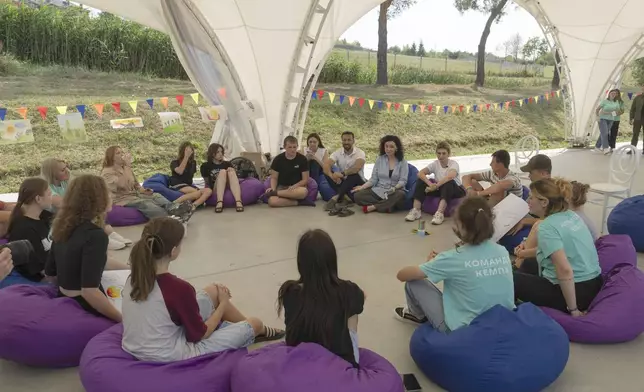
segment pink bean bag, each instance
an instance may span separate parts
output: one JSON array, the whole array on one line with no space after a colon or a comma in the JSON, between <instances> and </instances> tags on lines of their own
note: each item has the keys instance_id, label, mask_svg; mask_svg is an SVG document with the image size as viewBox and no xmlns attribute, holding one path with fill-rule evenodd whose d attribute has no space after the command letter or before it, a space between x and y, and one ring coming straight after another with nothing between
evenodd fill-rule
<instances>
[{"instance_id":1,"label":"pink bean bag","mask_svg":"<svg viewBox=\"0 0 644 392\"><path fill-rule=\"evenodd\" d=\"M318 184L313 178L309 177L307 185L308 193L306 200L313 202L315 202L317 198L318 192ZM265 180L264 184L264 188L265 190L269 188L270 186L270 177L269 177ZM268 199L265 195L262 200L266 203L268 202Z\"/></svg>"},{"instance_id":2,"label":"pink bean bag","mask_svg":"<svg viewBox=\"0 0 644 392\"><path fill-rule=\"evenodd\" d=\"M259 180L255 178L247 178L243 179L240 179L241 199L244 206L249 205L256 204L258 200L262 197L265 191L264 184ZM226 188L223 199L224 208L235 208L236 206L235 200L229 188ZM212 206L216 206L217 200L216 192L214 190L212 195L206 202L207 205Z\"/></svg>"}]
</instances>

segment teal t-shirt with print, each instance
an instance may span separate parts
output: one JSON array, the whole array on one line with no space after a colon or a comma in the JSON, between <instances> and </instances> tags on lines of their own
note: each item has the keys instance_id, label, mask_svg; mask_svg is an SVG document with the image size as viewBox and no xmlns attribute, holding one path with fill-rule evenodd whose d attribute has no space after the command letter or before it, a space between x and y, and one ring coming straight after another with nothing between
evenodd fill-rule
<instances>
[{"instance_id":1,"label":"teal t-shirt with print","mask_svg":"<svg viewBox=\"0 0 644 392\"><path fill-rule=\"evenodd\" d=\"M444 281L443 300L446 326L452 331L460 327L469 325L472 320L495 305L501 305L509 309L515 309L513 276L511 263L507 249L489 240L477 245L466 245L440 253L432 260L419 266L431 282L436 283Z\"/></svg>"},{"instance_id":2,"label":"teal t-shirt with print","mask_svg":"<svg viewBox=\"0 0 644 392\"><path fill-rule=\"evenodd\" d=\"M601 107L599 119L603 119L613 121L615 117L612 116L612 112L620 112L620 103L616 101L613 101L606 99L600 102L600 107Z\"/></svg>"},{"instance_id":3,"label":"teal t-shirt with print","mask_svg":"<svg viewBox=\"0 0 644 392\"><path fill-rule=\"evenodd\" d=\"M573 272L575 282L583 282L596 278L601 272L598 256L592 235L586 224L574 211L570 210L547 216L538 227L538 236L537 259L541 268L542 276L554 284L558 284L555 268L550 257L555 252L563 249Z\"/></svg>"}]
</instances>

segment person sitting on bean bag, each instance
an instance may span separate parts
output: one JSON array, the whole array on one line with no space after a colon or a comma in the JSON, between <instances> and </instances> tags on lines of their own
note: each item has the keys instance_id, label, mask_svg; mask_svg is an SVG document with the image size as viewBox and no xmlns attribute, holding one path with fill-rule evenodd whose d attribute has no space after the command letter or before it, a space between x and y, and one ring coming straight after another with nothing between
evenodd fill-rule
<instances>
[{"instance_id":1,"label":"person sitting on bean bag","mask_svg":"<svg viewBox=\"0 0 644 392\"><path fill-rule=\"evenodd\" d=\"M94 315L107 318L117 322L122 320L121 314L107 297L104 289L101 284L104 269L129 269L124 263L113 262L112 266L107 266L108 261L107 252L109 239L103 227L106 215L111 209L110 193L104 179L98 176L86 174L77 177L72 180L64 196L62 207L58 212L53 224L52 235L53 242L45 270L46 275L54 280L58 287L58 297L72 298L86 311Z\"/></svg>"},{"instance_id":2,"label":"person sitting on bean bag","mask_svg":"<svg viewBox=\"0 0 644 392\"><path fill-rule=\"evenodd\" d=\"M170 202L164 197L155 193L149 189L143 189L135 177L131 167L131 156L127 154L118 146L111 146L106 151L101 175L105 180L110 190L113 201L116 205L134 208L138 210L149 219L157 217L173 216L185 223L189 220L193 213L193 209L190 203L185 203L179 204Z\"/></svg>"},{"instance_id":3,"label":"person sitting on bean bag","mask_svg":"<svg viewBox=\"0 0 644 392\"><path fill-rule=\"evenodd\" d=\"M354 199L357 204L363 207L363 213L369 213L375 211L386 213L392 212L396 208L400 208L404 202L405 194L405 187L407 182L409 167L407 162L404 158L404 153L402 144L400 140L397 136L387 135L380 140L380 154L375 163L372 173L371 179L364 184L353 189L355 193Z\"/></svg>"},{"instance_id":4,"label":"person sitting on bean bag","mask_svg":"<svg viewBox=\"0 0 644 392\"><path fill-rule=\"evenodd\" d=\"M515 306L512 267L507 250L491 240L494 231L492 210L487 201L482 197L469 196L457 207L454 231L461 241L456 248L439 253L432 251L427 262L419 266L405 267L398 272L397 277L401 282L405 282L407 306L395 308L395 315L399 320L417 325L428 321L437 331L448 332L469 325L472 320L494 306L500 305L513 310ZM444 281L444 289L442 293L434 284Z\"/></svg>"},{"instance_id":5,"label":"person sitting on bean bag","mask_svg":"<svg viewBox=\"0 0 644 392\"><path fill-rule=\"evenodd\" d=\"M436 149L437 160L432 162L418 173L419 180L416 184L414 195L413 207L404 220L412 222L421 218L421 207L423 202L427 196L439 197L440 201L436 212L431 222L436 225L442 224L444 220L444 212L451 200L464 197L466 193L463 187L459 176L460 172L459 164L454 160L449 159L451 152L451 148L447 142L439 142ZM433 183L426 177L433 173L435 177Z\"/></svg>"},{"instance_id":6,"label":"person sitting on bean bag","mask_svg":"<svg viewBox=\"0 0 644 392\"><path fill-rule=\"evenodd\" d=\"M531 302L536 305L547 307L570 313L574 317L581 316L588 308L602 286L601 270L598 255L591 232L583 221L570 207L570 201L572 194L572 185L563 179L545 179L534 182L529 186L531 191L528 201L530 212L543 219L536 228L537 246L535 254L538 264L536 274L519 271L514 272L514 282L516 299L525 302Z\"/></svg>"},{"instance_id":7,"label":"person sitting on bean bag","mask_svg":"<svg viewBox=\"0 0 644 392\"><path fill-rule=\"evenodd\" d=\"M314 202L307 199L308 191L307 187L309 178L309 165L306 157L298 152L298 142L296 138L292 136L287 136L284 140L284 147L285 151L274 158L271 164L271 168L270 187L265 191L268 198L268 205L272 207L288 207L300 205L315 206Z\"/></svg>"},{"instance_id":8,"label":"person sitting on bean bag","mask_svg":"<svg viewBox=\"0 0 644 392\"><path fill-rule=\"evenodd\" d=\"M491 206L495 206L510 193L520 198L523 198L523 187L517 174L511 171L509 167L511 159L508 151L504 150L498 150L492 154L492 159L490 164L491 170L481 173L465 174L462 179L463 185L466 189L468 195L474 195L487 197ZM487 182L492 185L484 190L480 182Z\"/></svg>"},{"instance_id":9,"label":"person sitting on bean bag","mask_svg":"<svg viewBox=\"0 0 644 392\"><path fill-rule=\"evenodd\" d=\"M299 280L290 280L283 283L279 290L278 299L278 315L283 309L286 327L286 344L293 347L303 343L316 343L350 363L357 368L359 364L358 335L357 336L358 316L363 312L365 299L363 291L355 283L338 278L337 252L333 241L325 231L318 229L306 231L300 238L297 250L297 265L300 276Z\"/></svg>"},{"instance_id":10,"label":"person sitting on bean bag","mask_svg":"<svg viewBox=\"0 0 644 392\"><path fill-rule=\"evenodd\" d=\"M237 173L231 162L225 160L224 156L225 150L223 146L214 142L208 147L207 154L207 161L201 165L200 170L202 176L207 186L211 191L216 193L217 201L214 212L219 213L223 212L224 194L227 187L229 188L235 201L237 212L244 212L244 207L241 197L241 189Z\"/></svg>"},{"instance_id":11,"label":"person sitting on bean bag","mask_svg":"<svg viewBox=\"0 0 644 392\"><path fill-rule=\"evenodd\" d=\"M52 193L52 207L51 209L54 213L62 207L63 199L69 183L71 179L71 174L67 164L64 160L53 158L49 158L41 163L41 177L48 181L50 189ZM104 229L109 239L108 249L113 250L118 250L132 244L132 241L122 236L115 231L111 225L106 224Z\"/></svg>"},{"instance_id":12,"label":"person sitting on bean bag","mask_svg":"<svg viewBox=\"0 0 644 392\"><path fill-rule=\"evenodd\" d=\"M195 148L191 143L186 141L180 145L177 159L171 162L171 173L169 181L169 188L178 191L184 194L174 202L180 204L188 201L192 202L193 209L204 204L206 200L212 195L212 189L207 187L203 189L199 189L193 186L194 175L197 171L197 167L195 159Z\"/></svg>"},{"instance_id":13,"label":"person sitting on bean bag","mask_svg":"<svg viewBox=\"0 0 644 392\"><path fill-rule=\"evenodd\" d=\"M342 147L329 156L324 164L324 174L330 187L338 193L325 204L325 210L332 211L335 209L338 202L343 206L351 202L347 195L352 189L365 183L364 174L364 167L366 160L365 152L355 146L355 136L351 131L346 131L341 134ZM341 170L337 172L332 172L332 168L335 165Z\"/></svg>"},{"instance_id":14,"label":"person sitting on bean bag","mask_svg":"<svg viewBox=\"0 0 644 392\"><path fill-rule=\"evenodd\" d=\"M20 187L16 205L12 211L8 229L8 236L10 241L28 240L34 249L28 263L15 266L14 271L30 281L41 282L45 276L43 272L51 247L50 232L53 218L53 214L49 211L52 197L47 181L38 177L32 177L24 180Z\"/></svg>"},{"instance_id":15,"label":"person sitting on bean bag","mask_svg":"<svg viewBox=\"0 0 644 392\"><path fill-rule=\"evenodd\" d=\"M255 342L282 339L284 331L266 326L257 318L246 318L232 303L230 289L220 284L212 284L198 292L187 282L173 275L168 271L170 263L178 258L185 233L184 225L170 218L156 218L147 223L139 241L134 245L130 257L132 272L123 289L123 319L124 329L122 343L123 349L138 359L143 361L166 362L178 361L225 350L243 348Z\"/></svg>"},{"instance_id":16,"label":"person sitting on bean bag","mask_svg":"<svg viewBox=\"0 0 644 392\"><path fill-rule=\"evenodd\" d=\"M531 182L538 181L538 180L551 178L552 168L552 163L550 158L544 154L537 154L530 159L527 164L519 168L522 172L527 173ZM510 235L515 235L525 227L530 227L539 221L538 217L529 214L520 221L507 233Z\"/></svg>"},{"instance_id":17,"label":"person sitting on bean bag","mask_svg":"<svg viewBox=\"0 0 644 392\"><path fill-rule=\"evenodd\" d=\"M307 159L309 163L309 170L310 176L317 181L320 175L322 174L325 163L329 157L326 149L322 143L320 136L316 133L312 133L306 138L307 142L306 146L302 146L301 152Z\"/></svg>"},{"instance_id":18,"label":"person sitting on bean bag","mask_svg":"<svg viewBox=\"0 0 644 392\"><path fill-rule=\"evenodd\" d=\"M0 201L0 239L6 236L8 230L8 226L12 210L15 207L15 203L11 203Z\"/></svg>"},{"instance_id":19,"label":"person sitting on bean bag","mask_svg":"<svg viewBox=\"0 0 644 392\"><path fill-rule=\"evenodd\" d=\"M5 247L0 249L0 282L10 274L14 268L12 260L11 250Z\"/></svg>"},{"instance_id":20,"label":"person sitting on bean bag","mask_svg":"<svg viewBox=\"0 0 644 392\"><path fill-rule=\"evenodd\" d=\"M572 189L572 196L570 202L570 206L573 211L581 218L586 225L590 232L594 240L598 239L599 235L597 229L594 224L586 214L584 211L584 206L587 201L587 194L590 188L590 185L582 183L575 181L571 181Z\"/></svg>"}]
</instances>

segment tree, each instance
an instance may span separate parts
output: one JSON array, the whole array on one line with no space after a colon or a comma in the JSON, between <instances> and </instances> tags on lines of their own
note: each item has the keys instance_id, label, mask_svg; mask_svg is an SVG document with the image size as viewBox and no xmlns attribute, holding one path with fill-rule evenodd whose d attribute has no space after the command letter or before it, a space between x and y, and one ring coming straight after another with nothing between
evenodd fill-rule
<instances>
[{"instance_id":1,"label":"tree","mask_svg":"<svg viewBox=\"0 0 644 392\"><path fill-rule=\"evenodd\" d=\"M641 58L636 60L631 64L632 74L633 78L637 81L638 85L644 85L644 58Z\"/></svg>"},{"instance_id":2,"label":"tree","mask_svg":"<svg viewBox=\"0 0 644 392\"><path fill-rule=\"evenodd\" d=\"M554 50L555 54L555 63L553 77L551 84L552 89L559 89L560 87L560 76L558 66L561 60L560 56L559 51L556 47Z\"/></svg>"},{"instance_id":3,"label":"tree","mask_svg":"<svg viewBox=\"0 0 644 392\"><path fill-rule=\"evenodd\" d=\"M506 50L506 57L509 53L513 58L515 62L518 60L519 53L521 52L523 41L523 39L519 33L514 34L509 40L504 43Z\"/></svg>"},{"instance_id":4,"label":"tree","mask_svg":"<svg viewBox=\"0 0 644 392\"><path fill-rule=\"evenodd\" d=\"M503 11L508 0L454 0L454 4L458 11L462 13L466 11L471 10L487 13L489 16L481 36L478 47L477 60L477 67L476 86L483 86L485 79L485 67L486 45L490 32L493 21L499 22L504 14Z\"/></svg>"},{"instance_id":5,"label":"tree","mask_svg":"<svg viewBox=\"0 0 644 392\"><path fill-rule=\"evenodd\" d=\"M538 37L532 37L527 40L522 49L522 54L525 60L533 61L542 55L539 52L539 47L541 43L541 39Z\"/></svg>"},{"instance_id":6,"label":"tree","mask_svg":"<svg viewBox=\"0 0 644 392\"><path fill-rule=\"evenodd\" d=\"M379 85L387 85L388 81L387 70L388 72L387 61L387 51L388 47L387 42L387 20L397 16L402 12L416 3L416 0L387 0L380 4L380 9L378 22L379 26L378 33L377 72L377 79L376 83Z\"/></svg>"},{"instance_id":7,"label":"tree","mask_svg":"<svg viewBox=\"0 0 644 392\"><path fill-rule=\"evenodd\" d=\"M389 51L394 54L400 54L402 53L402 49L399 46L395 45L390 48Z\"/></svg>"},{"instance_id":8,"label":"tree","mask_svg":"<svg viewBox=\"0 0 644 392\"><path fill-rule=\"evenodd\" d=\"M417 49L416 44L417 43L413 42L409 52L409 55L414 56L418 55L417 54Z\"/></svg>"},{"instance_id":9,"label":"tree","mask_svg":"<svg viewBox=\"0 0 644 392\"><path fill-rule=\"evenodd\" d=\"M421 39L418 48L417 55L421 57L425 57L426 56L426 52L425 49L424 44Z\"/></svg>"}]
</instances>

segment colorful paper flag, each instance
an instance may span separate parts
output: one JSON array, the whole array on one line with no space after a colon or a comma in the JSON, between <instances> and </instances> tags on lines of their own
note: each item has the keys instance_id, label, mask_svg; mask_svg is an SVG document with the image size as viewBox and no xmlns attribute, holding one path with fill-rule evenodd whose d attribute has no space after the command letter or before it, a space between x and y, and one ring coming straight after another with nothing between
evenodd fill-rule
<instances>
[{"instance_id":1,"label":"colorful paper flag","mask_svg":"<svg viewBox=\"0 0 644 392\"><path fill-rule=\"evenodd\" d=\"M330 102L333 103L335 99L336 94L332 92L329 92L328 94Z\"/></svg>"},{"instance_id":2,"label":"colorful paper flag","mask_svg":"<svg viewBox=\"0 0 644 392\"><path fill-rule=\"evenodd\" d=\"M313 99L317 99L317 91L314 90L312 93L311 98Z\"/></svg>"},{"instance_id":3,"label":"colorful paper flag","mask_svg":"<svg viewBox=\"0 0 644 392\"><path fill-rule=\"evenodd\" d=\"M477 112L478 106L477 104L474 104L472 108L473 112Z\"/></svg>"},{"instance_id":4,"label":"colorful paper flag","mask_svg":"<svg viewBox=\"0 0 644 392\"><path fill-rule=\"evenodd\" d=\"M78 111L81 115L82 118L84 118L86 109L86 105L78 104L80 105L76 105L76 107Z\"/></svg>"},{"instance_id":5,"label":"colorful paper flag","mask_svg":"<svg viewBox=\"0 0 644 392\"><path fill-rule=\"evenodd\" d=\"M136 101L128 101L129 106L130 106L134 113L136 113L137 109L138 102Z\"/></svg>"},{"instance_id":6,"label":"colorful paper flag","mask_svg":"<svg viewBox=\"0 0 644 392\"><path fill-rule=\"evenodd\" d=\"M66 106L57 106L56 108L59 114L66 114L68 107Z\"/></svg>"},{"instance_id":7,"label":"colorful paper flag","mask_svg":"<svg viewBox=\"0 0 644 392\"><path fill-rule=\"evenodd\" d=\"M368 102L369 102L369 106L372 111L374 106L375 101L370 99Z\"/></svg>"},{"instance_id":8,"label":"colorful paper flag","mask_svg":"<svg viewBox=\"0 0 644 392\"><path fill-rule=\"evenodd\" d=\"M102 118L102 116L104 108L104 104L94 104L94 107L97 113L99 118Z\"/></svg>"},{"instance_id":9,"label":"colorful paper flag","mask_svg":"<svg viewBox=\"0 0 644 392\"><path fill-rule=\"evenodd\" d=\"M557 97L560 97L560 94L561 90L557 90L556 93Z\"/></svg>"},{"instance_id":10,"label":"colorful paper flag","mask_svg":"<svg viewBox=\"0 0 644 392\"><path fill-rule=\"evenodd\" d=\"M355 97L351 96L349 96L349 105L352 107L355 101Z\"/></svg>"},{"instance_id":11,"label":"colorful paper flag","mask_svg":"<svg viewBox=\"0 0 644 392\"><path fill-rule=\"evenodd\" d=\"M21 107L16 110L21 116L24 119L28 118L27 117L28 108L24 107Z\"/></svg>"},{"instance_id":12,"label":"colorful paper flag","mask_svg":"<svg viewBox=\"0 0 644 392\"><path fill-rule=\"evenodd\" d=\"M419 107L422 115L424 112L425 106L422 104L419 105ZM431 112L431 109L430 110Z\"/></svg>"},{"instance_id":13,"label":"colorful paper flag","mask_svg":"<svg viewBox=\"0 0 644 392\"><path fill-rule=\"evenodd\" d=\"M358 99L359 106L361 109L364 105L365 101L365 99L361 97L361 98Z\"/></svg>"},{"instance_id":14,"label":"colorful paper flag","mask_svg":"<svg viewBox=\"0 0 644 392\"><path fill-rule=\"evenodd\" d=\"M147 104L149 105L150 109L153 109L154 107L154 99L150 98L146 100Z\"/></svg>"},{"instance_id":15,"label":"colorful paper flag","mask_svg":"<svg viewBox=\"0 0 644 392\"><path fill-rule=\"evenodd\" d=\"M4 121L7 111L7 109L5 108L0 108L0 121Z\"/></svg>"},{"instance_id":16,"label":"colorful paper flag","mask_svg":"<svg viewBox=\"0 0 644 392\"><path fill-rule=\"evenodd\" d=\"M324 97L325 91L320 89L319 91L318 89L318 93L317 95L319 100L320 100Z\"/></svg>"},{"instance_id":17,"label":"colorful paper flag","mask_svg":"<svg viewBox=\"0 0 644 392\"><path fill-rule=\"evenodd\" d=\"M632 100L633 94L634 93L630 92L628 93L628 97L631 101Z\"/></svg>"},{"instance_id":18,"label":"colorful paper flag","mask_svg":"<svg viewBox=\"0 0 644 392\"><path fill-rule=\"evenodd\" d=\"M413 104L412 107L412 112L413 112L415 113L417 109L417 105L415 104Z\"/></svg>"},{"instance_id":19,"label":"colorful paper flag","mask_svg":"<svg viewBox=\"0 0 644 392\"><path fill-rule=\"evenodd\" d=\"M48 108L43 106L40 106L36 108L40 114L42 119L44 120L45 119L47 114Z\"/></svg>"},{"instance_id":20,"label":"colorful paper flag","mask_svg":"<svg viewBox=\"0 0 644 392\"><path fill-rule=\"evenodd\" d=\"M178 95L175 97L180 106L182 106L184 101L184 96L182 95Z\"/></svg>"},{"instance_id":21,"label":"colorful paper flag","mask_svg":"<svg viewBox=\"0 0 644 392\"><path fill-rule=\"evenodd\" d=\"M539 96L535 96L534 99L536 104L537 103L539 102Z\"/></svg>"},{"instance_id":22,"label":"colorful paper flag","mask_svg":"<svg viewBox=\"0 0 644 392\"><path fill-rule=\"evenodd\" d=\"M391 102L386 102L387 110L388 111L390 111L392 104Z\"/></svg>"},{"instance_id":23,"label":"colorful paper flag","mask_svg":"<svg viewBox=\"0 0 644 392\"><path fill-rule=\"evenodd\" d=\"M462 113L464 108L464 105L460 105L459 108L459 112Z\"/></svg>"},{"instance_id":24,"label":"colorful paper flag","mask_svg":"<svg viewBox=\"0 0 644 392\"><path fill-rule=\"evenodd\" d=\"M428 111L430 114L433 110L433 105L429 104L428 107Z\"/></svg>"},{"instance_id":25,"label":"colorful paper flag","mask_svg":"<svg viewBox=\"0 0 644 392\"><path fill-rule=\"evenodd\" d=\"M217 91L218 94L221 99L226 99L227 97L227 91L225 87L221 87L223 88L219 88Z\"/></svg>"},{"instance_id":26,"label":"colorful paper flag","mask_svg":"<svg viewBox=\"0 0 644 392\"><path fill-rule=\"evenodd\" d=\"M160 100L164 108L167 109L168 107L169 98L167 97L161 97Z\"/></svg>"},{"instance_id":27,"label":"colorful paper flag","mask_svg":"<svg viewBox=\"0 0 644 392\"><path fill-rule=\"evenodd\" d=\"M199 102L199 93L192 93L194 94L190 94L190 96L195 103L196 104L200 103Z\"/></svg>"},{"instance_id":28,"label":"colorful paper flag","mask_svg":"<svg viewBox=\"0 0 644 392\"><path fill-rule=\"evenodd\" d=\"M381 110L382 110L383 106L383 101L378 101L378 109Z\"/></svg>"},{"instance_id":29,"label":"colorful paper flag","mask_svg":"<svg viewBox=\"0 0 644 392\"><path fill-rule=\"evenodd\" d=\"M471 107L472 106L468 105L466 107L466 113L469 114Z\"/></svg>"},{"instance_id":30,"label":"colorful paper flag","mask_svg":"<svg viewBox=\"0 0 644 392\"><path fill-rule=\"evenodd\" d=\"M443 109L444 109L444 113L447 114L449 109L449 108L446 104Z\"/></svg>"},{"instance_id":31,"label":"colorful paper flag","mask_svg":"<svg viewBox=\"0 0 644 392\"><path fill-rule=\"evenodd\" d=\"M486 103L486 108L489 112L491 105L489 103L487 105Z\"/></svg>"},{"instance_id":32,"label":"colorful paper flag","mask_svg":"<svg viewBox=\"0 0 644 392\"><path fill-rule=\"evenodd\" d=\"M405 113L407 113L409 108L409 104L403 104L403 108Z\"/></svg>"},{"instance_id":33,"label":"colorful paper flag","mask_svg":"<svg viewBox=\"0 0 644 392\"><path fill-rule=\"evenodd\" d=\"M345 97L344 95L340 95L339 98L340 105L341 104L343 104Z\"/></svg>"},{"instance_id":34,"label":"colorful paper flag","mask_svg":"<svg viewBox=\"0 0 644 392\"><path fill-rule=\"evenodd\" d=\"M395 110L398 111L401 105L400 103L395 103L394 106Z\"/></svg>"},{"instance_id":35,"label":"colorful paper flag","mask_svg":"<svg viewBox=\"0 0 644 392\"><path fill-rule=\"evenodd\" d=\"M111 104L117 114L120 114L121 110L121 106L120 102L113 102Z\"/></svg>"}]
</instances>

